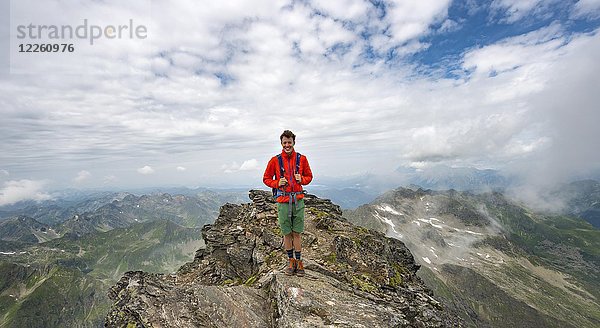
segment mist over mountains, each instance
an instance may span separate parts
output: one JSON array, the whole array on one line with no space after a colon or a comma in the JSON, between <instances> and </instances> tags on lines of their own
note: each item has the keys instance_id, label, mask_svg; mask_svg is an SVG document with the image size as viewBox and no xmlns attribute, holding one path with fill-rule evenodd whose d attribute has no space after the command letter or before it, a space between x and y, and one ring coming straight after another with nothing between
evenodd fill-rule
<instances>
[{"instance_id":1,"label":"mist over mountains","mask_svg":"<svg viewBox=\"0 0 600 328\"><path fill-rule=\"evenodd\" d=\"M559 214L572 214L583 217L590 221L593 225L598 226L598 206L599 180L587 179L556 183L550 177L545 184L528 184L528 179L505 172L489 169L479 169L472 167L453 167L441 165L419 168L400 166L392 175L382 175L377 172L344 178L319 178L316 185L308 186L309 191L319 196L329 198L345 209L354 209L361 205L369 203L382 194L399 186L438 190L448 190L467 191L478 193L495 191L502 192L512 199L538 211Z\"/></svg>"},{"instance_id":2,"label":"mist over mountains","mask_svg":"<svg viewBox=\"0 0 600 328\"><path fill-rule=\"evenodd\" d=\"M437 165L424 168L400 166L392 174L386 175L376 171L367 174L343 178L319 178L317 184L308 186L312 192L319 196L328 197L344 208L353 209L359 206L370 202L382 193L400 186L415 186L435 190L447 190L451 189L465 191L473 191L477 192L493 190L504 190L516 184L517 179L504 174L499 171L490 169L482 170L471 167L452 167L444 165Z\"/></svg>"},{"instance_id":3,"label":"mist over mountains","mask_svg":"<svg viewBox=\"0 0 600 328\"><path fill-rule=\"evenodd\" d=\"M597 300L600 295L600 252L600 231L579 217L556 214L539 213L511 200L498 192L476 194L465 192L398 188L382 195L369 204L343 213L352 222L382 232L405 243L422 267L419 273L424 280L454 313L464 319L468 326L515 327L596 327L600 322L600 307Z\"/></svg>"}]
</instances>

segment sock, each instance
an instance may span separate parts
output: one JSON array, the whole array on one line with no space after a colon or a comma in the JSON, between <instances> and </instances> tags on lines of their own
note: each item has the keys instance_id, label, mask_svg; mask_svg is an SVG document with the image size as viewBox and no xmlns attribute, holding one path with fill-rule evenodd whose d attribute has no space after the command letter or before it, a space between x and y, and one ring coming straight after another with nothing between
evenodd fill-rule
<instances>
[{"instance_id":1,"label":"sock","mask_svg":"<svg viewBox=\"0 0 600 328\"><path fill-rule=\"evenodd\" d=\"M295 251L295 256L296 260L300 260L301 258L301 251Z\"/></svg>"},{"instance_id":2,"label":"sock","mask_svg":"<svg viewBox=\"0 0 600 328\"><path fill-rule=\"evenodd\" d=\"M289 259L293 258L293 249L289 249L291 250L286 250L288 257L289 258L291 258Z\"/></svg>"}]
</instances>

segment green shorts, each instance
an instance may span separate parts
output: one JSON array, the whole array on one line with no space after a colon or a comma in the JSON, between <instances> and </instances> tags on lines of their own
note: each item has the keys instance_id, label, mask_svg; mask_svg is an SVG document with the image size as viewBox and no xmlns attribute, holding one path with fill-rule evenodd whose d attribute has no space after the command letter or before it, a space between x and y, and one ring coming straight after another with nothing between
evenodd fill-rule
<instances>
[{"instance_id":1,"label":"green shorts","mask_svg":"<svg viewBox=\"0 0 600 328\"><path fill-rule=\"evenodd\" d=\"M292 223L288 217L288 211L289 203L277 203L278 215L278 220L279 226L283 235L289 234L293 231L301 234L304 230L304 209L305 207L303 198L292 204Z\"/></svg>"}]
</instances>

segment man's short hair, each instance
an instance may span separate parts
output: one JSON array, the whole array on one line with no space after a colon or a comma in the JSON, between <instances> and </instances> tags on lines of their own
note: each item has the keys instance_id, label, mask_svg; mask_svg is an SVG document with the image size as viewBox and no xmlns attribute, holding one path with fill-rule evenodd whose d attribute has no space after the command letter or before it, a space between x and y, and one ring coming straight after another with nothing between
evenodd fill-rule
<instances>
[{"instance_id":1,"label":"man's short hair","mask_svg":"<svg viewBox=\"0 0 600 328\"><path fill-rule=\"evenodd\" d=\"M280 141L282 141L283 137L292 138L293 142L295 142L295 137L296 137L294 133L293 132L289 130L284 130L280 137Z\"/></svg>"}]
</instances>

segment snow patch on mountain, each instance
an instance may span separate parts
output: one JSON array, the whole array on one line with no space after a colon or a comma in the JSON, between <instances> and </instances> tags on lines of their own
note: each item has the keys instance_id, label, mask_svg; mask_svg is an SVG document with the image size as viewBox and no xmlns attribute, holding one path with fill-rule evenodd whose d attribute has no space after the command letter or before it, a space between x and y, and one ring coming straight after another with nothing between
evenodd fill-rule
<instances>
[{"instance_id":1,"label":"snow patch on mountain","mask_svg":"<svg viewBox=\"0 0 600 328\"><path fill-rule=\"evenodd\" d=\"M438 219L434 218L431 218L427 219L417 219L420 221L425 223L429 223L432 226L439 229L443 229L443 226L438 224L434 224L433 221L440 222L444 223Z\"/></svg>"},{"instance_id":2,"label":"snow patch on mountain","mask_svg":"<svg viewBox=\"0 0 600 328\"><path fill-rule=\"evenodd\" d=\"M383 222L390 226L391 229L395 236L393 237L402 238L403 238L403 235L397 231L396 232L395 225L390 219L380 215L377 211L375 211L374 216Z\"/></svg>"},{"instance_id":3,"label":"snow patch on mountain","mask_svg":"<svg viewBox=\"0 0 600 328\"><path fill-rule=\"evenodd\" d=\"M377 209L399 216L403 216L404 214L401 213L396 210L391 206L389 204L383 203L380 205L376 206Z\"/></svg>"}]
</instances>

